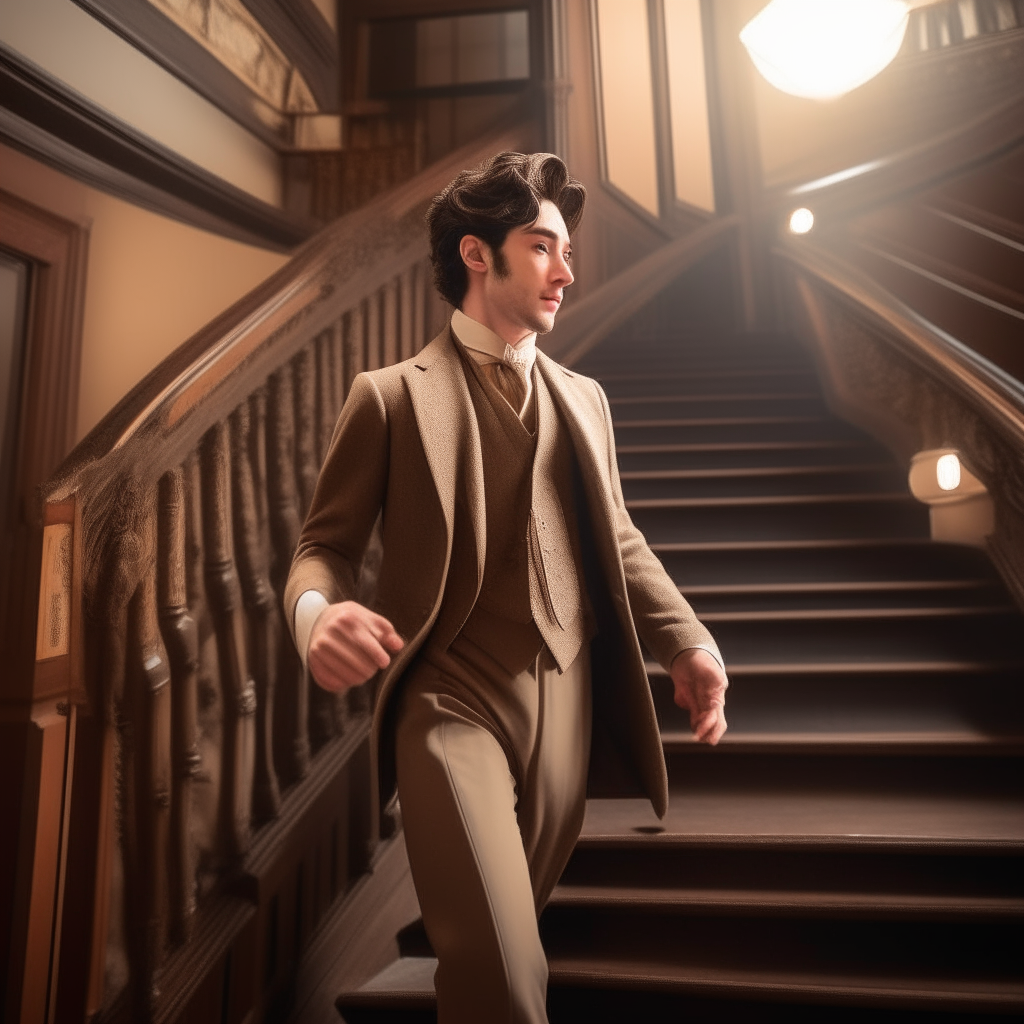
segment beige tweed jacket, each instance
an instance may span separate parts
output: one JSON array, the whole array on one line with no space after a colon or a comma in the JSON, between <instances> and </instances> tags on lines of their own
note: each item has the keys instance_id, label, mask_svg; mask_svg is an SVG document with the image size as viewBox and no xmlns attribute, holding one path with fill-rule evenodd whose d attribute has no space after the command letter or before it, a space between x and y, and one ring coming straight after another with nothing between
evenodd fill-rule
<instances>
[{"instance_id":1,"label":"beige tweed jacket","mask_svg":"<svg viewBox=\"0 0 1024 1024\"><path fill-rule=\"evenodd\" d=\"M285 593L286 620L293 624L296 601L305 590L318 589L331 603L355 598L363 555L379 514L384 548L373 609L388 618L407 643L380 679L371 737L379 798L385 804L394 792L393 719L396 687L435 623L448 578L457 505L461 521L472 522L477 557L476 592L470 580L463 582L467 614L475 601L483 575L486 541L481 443L464 369L448 327L417 355L397 365L357 375L340 416L291 567ZM718 649L631 520L624 504L617 468L611 418L606 397L597 382L566 369L538 351L536 366L569 433L576 459L574 489L582 552L581 581L585 580L598 623L592 646L594 726L589 781L590 795L645 795L660 818L668 807L667 775L655 711L638 637L664 667L683 648L700 645Z\"/></svg>"}]
</instances>

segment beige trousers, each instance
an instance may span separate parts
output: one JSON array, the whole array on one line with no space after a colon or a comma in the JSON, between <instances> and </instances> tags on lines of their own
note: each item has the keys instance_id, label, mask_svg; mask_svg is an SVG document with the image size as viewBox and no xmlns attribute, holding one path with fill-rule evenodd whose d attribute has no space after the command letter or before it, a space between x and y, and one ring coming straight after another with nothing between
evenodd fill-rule
<instances>
[{"instance_id":1,"label":"beige trousers","mask_svg":"<svg viewBox=\"0 0 1024 1024\"><path fill-rule=\"evenodd\" d=\"M547 963L536 921L568 860L582 827L590 746L591 700L588 644L565 674L559 674L546 647L530 669L513 676L462 636L447 653L429 652L405 681L398 714L396 742L398 788L410 864L426 930L440 963L435 977L439 1024L546 1024Z\"/></svg>"}]
</instances>

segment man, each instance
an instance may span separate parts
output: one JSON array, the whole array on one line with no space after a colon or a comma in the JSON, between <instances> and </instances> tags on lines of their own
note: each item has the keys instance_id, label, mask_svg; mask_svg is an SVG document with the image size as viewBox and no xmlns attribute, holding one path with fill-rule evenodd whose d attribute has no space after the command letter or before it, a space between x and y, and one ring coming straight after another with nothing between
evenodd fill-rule
<instances>
[{"instance_id":1,"label":"man","mask_svg":"<svg viewBox=\"0 0 1024 1024\"><path fill-rule=\"evenodd\" d=\"M637 631L653 656L670 670L678 704L688 709L697 739L715 744L725 730L723 696L727 683L717 648L628 517L619 484L609 407L600 386L536 352L536 334L551 331L565 288L572 283L570 234L581 218L586 193L554 155L503 153L479 169L461 174L433 202L428 218L437 288L456 309L450 324L416 358L357 377L338 423L292 567L285 598L296 641L319 685L339 692L383 671L372 737L382 801L397 787L412 872L428 936L439 959L436 983L440 1024L500 1021L544 1023L547 968L536 921L581 831L589 778L592 792L644 793L661 816L667 808L667 774ZM384 552L373 611L353 601L363 552L380 513Z\"/></svg>"}]
</instances>

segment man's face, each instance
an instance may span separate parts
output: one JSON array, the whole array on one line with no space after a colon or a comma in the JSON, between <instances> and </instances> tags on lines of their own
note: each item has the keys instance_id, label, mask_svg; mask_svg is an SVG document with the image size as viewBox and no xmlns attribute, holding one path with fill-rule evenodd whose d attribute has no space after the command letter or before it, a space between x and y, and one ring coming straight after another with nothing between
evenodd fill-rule
<instances>
[{"instance_id":1,"label":"man's face","mask_svg":"<svg viewBox=\"0 0 1024 1024\"><path fill-rule=\"evenodd\" d=\"M508 234L496 262L492 256L488 261L490 271L484 283L487 303L505 322L523 329L523 336L532 332L543 334L551 331L563 296L563 291L574 279L570 268L571 246L563 217L552 202L543 200L535 223L514 228Z\"/></svg>"}]
</instances>

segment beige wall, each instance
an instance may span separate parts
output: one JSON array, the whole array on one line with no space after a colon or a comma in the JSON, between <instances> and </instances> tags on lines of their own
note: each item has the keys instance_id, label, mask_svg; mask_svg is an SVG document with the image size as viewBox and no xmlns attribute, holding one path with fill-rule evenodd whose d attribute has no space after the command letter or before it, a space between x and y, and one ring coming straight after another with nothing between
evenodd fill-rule
<instances>
[{"instance_id":1,"label":"beige wall","mask_svg":"<svg viewBox=\"0 0 1024 1024\"><path fill-rule=\"evenodd\" d=\"M281 205L281 169L277 153L193 90L69 0L0 0L0 40L93 102L146 135L203 168L272 205Z\"/></svg>"},{"instance_id":2,"label":"beige wall","mask_svg":"<svg viewBox=\"0 0 1024 1024\"><path fill-rule=\"evenodd\" d=\"M0 188L66 218L91 225L84 320L77 436L80 440L129 389L184 340L286 262L287 257L217 236L141 209L86 186L0 144Z\"/></svg>"}]
</instances>

